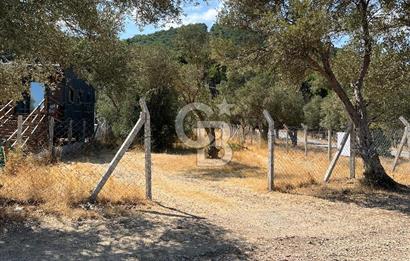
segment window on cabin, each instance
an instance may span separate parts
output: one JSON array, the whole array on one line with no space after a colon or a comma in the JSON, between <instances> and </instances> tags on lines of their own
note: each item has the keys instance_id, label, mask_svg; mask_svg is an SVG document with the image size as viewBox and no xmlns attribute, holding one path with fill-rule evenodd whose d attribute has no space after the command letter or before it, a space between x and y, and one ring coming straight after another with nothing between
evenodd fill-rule
<instances>
[{"instance_id":1,"label":"window on cabin","mask_svg":"<svg viewBox=\"0 0 410 261\"><path fill-rule=\"evenodd\" d=\"M68 100L70 103L74 103L75 91L70 87L69 86L68 95Z\"/></svg>"}]
</instances>

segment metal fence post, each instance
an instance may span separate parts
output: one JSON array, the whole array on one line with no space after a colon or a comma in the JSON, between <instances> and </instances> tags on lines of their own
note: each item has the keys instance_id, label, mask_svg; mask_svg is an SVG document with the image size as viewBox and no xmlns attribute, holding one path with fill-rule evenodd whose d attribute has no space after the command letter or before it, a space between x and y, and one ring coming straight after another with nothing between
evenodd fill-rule
<instances>
[{"instance_id":1,"label":"metal fence post","mask_svg":"<svg viewBox=\"0 0 410 261\"><path fill-rule=\"evenodd\" d=\"M353 179L356 177L356 137L356 131L354 127L355 126L353 126L350 137L350 155L349 162L350 174L350 178Z\"/></svg>"},{"instance_id":2,"label":"metal fence post","mask_svg":"<svg viewBox=\"0 0 410 261\"><path fill-rule=\"evenodd\" d=\"M23 117L22 115L18 115L18 119L17 124L18 122L17 126L18 124L17 133L17 143L19 147L22 145L22 139L23 123Z\"/></svg>"},{"instance_id":3,"label":"metal fence post","mask_svg":"<svg viewBox=\"0 0 410 261\"><path fill-rule=\"evenodd\" d=\"M114 171L119 162L126 152L134 140L138 133L141 129L145 121L145 114L141 113L139 119L116 154L110 163L109 167L108 168L99 182L93 191L91 196L90 197L90 201L94 203L99 193L108 180L111 175Z\"/></svg>"},{"instance_id":4,"label":"metal fence post","mask_svg":"<svg viewBox=\"0 0 410 261\"><path fill-rule=\"evenodd\" d=\"M410 142L409 140L410 138L410 133L409 135L410 129L410 123L402 116L399 118L405 126L403 136L400 143L398 150L396 152L395 158L393 163L392 170L394 172L397 166L397 164L406 142L407 140L408 146ZM410 150L409 148L409 152L410 154Z\"/></svg>"},{"instance_id":5,"label":"metal fence post","mask_svg":"<svg viewBox=\"0 0 410 261\"><path fill-rule=\"evenodd\" d=\"M345 134L342 140L340 149L337 152L333 158L325 174L324 181L324 182L328 182L332 174L338 160L347 142L349 136L353 127L354 126L350 123L347 128L345 132Z\"/></svg>"},{"instance_id":6,"label":"metal fence post","mask_svg":"<svg viewBox=\"0 0 410 261\"><path fill-rule=\"evenodd\" d=\"M72 133L73 120L70 120L69 122L68 137L68 142L70 145L72 141L72 137L73 131Z\"/></svg>"},{"instance_id":7,"label":"metal fence post","mask_svg":"<svg viewBox=\"0 0 410 261\"><path fill-rule=\"evenodd\" d=\"M50 116L49 119L49 142L50 160L53 161L54 159L54 126L55 124L54 117Z\"/></svg>"},{"instance_id":8,"label":"metal fence post","mask_svg":"<svg viewBox=\"0 0 410 261\"><path fill-rule=\"evenodd\" d=\"M328 160L331 161L332 159L332 129L328 129Z\"/></svg>"},{"instance_id":9,"label":"metal fence post","mask_svg":"<svg viewBox=\"0 0 410 261\"><path fill-rule=\"evenodd\" d=\"M269 151L268 160L268 172L267 176L268 184L268 190L273 192L274 188L274 143L275 135L274 126L274 122L268 111L264 110L263 113L267 121L269 126L268 137L268 147Z\"/></svg>"},{"instance_id":10,"label":"metal fence post","mask_svg":"<svg viewBox=\"0 0 410 261\"><path fill-rule=\"evenodd\" d=\"M86 140L86 121L87 120L83 119L82 124L82 141L85 142Z\"/></svg>"},{"instance_id":11,"label":"metal fence post","mask_svg":"<svg viewBox=\"0 0 410 261\"><path fill-rule=\"evenodd\" d=\"M140 105L145 115L144 135L144 139L145 161L145 167L146 189L146 198L150 200L152 200L152 185L151 158L151 133L150 114L148 108L144 99L140 99Z\"/></svg>"},{"instance_id":12,"label":"metal fence post","mask_svg":"<svg viewBox=\"0 0 410 261\"><path fill-rule=\"evenodd\" d=\"M302 126L304 130L304 145L305 157L307 156L308 152L308 136L307 138L308 132L308 126L304 124L302 124Z\"/></svg>"}]
</instances>

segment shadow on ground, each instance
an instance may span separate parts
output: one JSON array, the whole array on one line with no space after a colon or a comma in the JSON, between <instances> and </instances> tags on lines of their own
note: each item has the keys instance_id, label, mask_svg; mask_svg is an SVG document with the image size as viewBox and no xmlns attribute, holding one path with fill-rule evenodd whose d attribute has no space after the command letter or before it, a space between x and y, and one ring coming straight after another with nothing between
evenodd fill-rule
<instances>
[{"instance_id":1,"label":"shadow on ground","mask_svg":"<svg viewBox=\"0 0 410 261\"><path fill-rule=\"evenodd\" d=\"M361 207L370 208L376 208L383 209L391 211L396 211L410 216L410 192L401 192L371 191L360 189L354 188L336 189L338 188L321 187L320 189L314 190L313 195L317 197L335 202L353 203Z\"/></svg>"},{"instance_id":2,"label":"shadow on ground","mask_svg":"<svg viewBox=\"0 0 410 261\"><path fill-rule=\"evenodd\" d=\"M212 181L217 181L229 178L243 178L255 176L254 177L260 176L261 169L257 167L244 164L234 161L230 161L227 165L218 167L202 167L198 166L197 168L188 170L183 173L186 177L201 179Z\"/></svg>"},{"instance_id":3,"label":"shadow on ground","mask_svg":"<svg viewBox=\"0 0 410 261\"><path fill-rule=\"evenodd\" d=\"M130 211L128 215L112 216L106 216L102 219L79 221L67 227L44 225L9 226L0 233L0 256L8 260L21 260L68 259L72 260L89 259L119 260L124 259L161 260L193 260L197 259L228 260L248 259L244 251L247 246L240 240L231 236L224 229L210 223L205 219L171 208L159 205L151 209Z\"/></svg>"}]
</instances>

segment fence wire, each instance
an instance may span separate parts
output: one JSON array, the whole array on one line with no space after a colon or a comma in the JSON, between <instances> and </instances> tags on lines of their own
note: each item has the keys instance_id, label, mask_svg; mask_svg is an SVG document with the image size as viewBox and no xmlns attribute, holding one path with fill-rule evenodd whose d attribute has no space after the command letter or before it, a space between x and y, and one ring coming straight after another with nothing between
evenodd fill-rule
<instances>
[{"instance_id":1,"label":"fence wire","mask_svg":"<svg viewBox=\"0 0 410 261\"><path fill-rule=\"evenodd\" d=\"M332 160L340 147L344 132L332 132L329 138L329 130L306 130L302 128L290 128L288 129L280 129L275 131L275 149L274 154L275 186L286 190L291 188L307 186L313 184L322 183L326 172ZM396 129L385 130L379 129L373 129L372 134L374 142L374 149L380 157L381 162L387 173L399 182L406 184L410 184L410 148L406 143L400 155L395 171L393 171L393 163L398 151L404 130ZM350 178L352 174L355 174L355 178L363 178L364 166L355 140L350 141L350 136L346 146L342 152L340 157L336 164L331 176L331 181L344 180ZM266 143L258 130L249 130L245 133L241 130L234 128L233 135L234 144L238 143L248 151L249 156L254 158L248 162L257 161L257 165L262 166L267 163L268 151ZM242 156L237 154L237 158ZM262 169L266 171L266 166ZM353 173L351 169L355 169ZM355 163L353 166L351 162Z\"/></svg>"},{"instance_id":2,"label":"fence wire","mask_svg":"<svg viewBox=\"0 0 410 261\"><path fill-rule=\"evenodd\" d=\"M105 138L94 134L94 127L82 121L67 121L63 122L55 121L52 142L50 138L50 128L44 128L29 139L27 143L22 147L5 148L7 157L5 167L0 169L0 197L20 201L29 201L54 204L63 202L67 205L79 204L86 202L102 177L121 144L105 144ZM138 147L138 145L134 145L127 151L98 197L99 201L118 203L136 203L143 199L145 182L144 173L144 155Z\"/></svg>"},{"instance_id":3,"label":"fence wire","mask_svg":"<svg viewBox=\"0 0 410 261\"><path fill-rule=\"evenodd\" d=\"M56 121L52 140L50 140L50 130L48 126L36 132L21 149L16 148L8 149L6 166L0 169L0 198L22 201L43 202L57 205L62 202L66 205L80 204L87 200L103 175L121 144L107 143L106 132L106 125L95 130L94 126L89 126L82 121L70 121L60 122ZM274 169L275 173L274 181L276 189L284 191L311 185L321 183L332 159L337 151L343 133L333 132L330 138L327 130L306 130L302 128L276 129L275 134ZM207 178L216 181L231 179L239 179L245 185L254 184L266 190L266 180L268 153L265 132L235 125L232 129L230 143L234 151L232 161L225 166L220 166L206 170L197 165L184 162L196 158L188 155L178 155L178 162L185 166L178 172L193 177ZM124 203L136 203L144 198L145 185L144 168L144 155L140 139L127 151L97 198L101 201ZM387 173L399 182L410 185L410 148L405 146L398 161L396 171L391 170L404 131L399 129L387 130L378 129L372 131L375 148ZM335 167L330 182L348 179L351 175L350 163L352 159L347 152L343 152ZM361 178L364 168L357 152L355 170L356 178ZM167 157L177 159L170 155L163 155L164 163ZM172 172L172 166L167 167L161 166ZM356 144L351 144L351 149L355 148Z\"/></svg>"}]
</instances>

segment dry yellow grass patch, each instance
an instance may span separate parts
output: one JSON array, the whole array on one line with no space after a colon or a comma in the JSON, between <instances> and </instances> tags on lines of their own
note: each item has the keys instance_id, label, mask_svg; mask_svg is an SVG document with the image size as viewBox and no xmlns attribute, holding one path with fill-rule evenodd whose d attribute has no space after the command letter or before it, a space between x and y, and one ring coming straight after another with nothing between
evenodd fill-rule
<instances>
[{"instance_id":1,"label":"dry yellow grass patch","mask_svg":"<svg viewBox=\"0 0 410 261\"><path fill-rule=\"evenodd\" d=\"M323 182L324 175L329 165L329 161L326 149L310 149L306 157L302 148L289 148L289 150L281 146L275 147L275 180L277 189L282 190L286 190L300 187L304 187L313 184L319 184ZM251 146L246 150L240 151L235 153L234 159L242 163L250 165L257 165L264 170L261 172L266 176L267 168L267 149L265 144L261 146ZM410 185L410 161L405 159L400 159L400 164L394 173L390 170L393 162L393 158L387 158L381 157L382 164L389 175L402 184ZM340 185L340 181L346 181L349 177L350 173L348 157L341 157L338 162L335 168L330 181ZM363 178L364 167L361 159L357 156L356 163L356 178L360 179Z\"/></svg>"},{"instance_id":2,"label":"dry yellow grass patch","mask_svg":"<svg viewBox=\"0 0 410 261\"><path fill-rule=\"evenodd\" d=\"M93 188L95 187L103 172L103 168L96 168L96 166L88 163L79 163L71 164L59 163L52 165L48 165L41 162L32 157L23 157L21 154L17 153L9 156L6 168L0 174L0 198L25 203L38 204L44 211L59 214L69 215L78 210L77 206L87 201ZM134 204L143 202L143 197L141 191L135 188L130 189L130 184L115 177L111 177L99 195L98 199L99 203L109 203L116 204L129 203Z\"/></svg>"},{"instance_id":3,"label":"dry yellow grass patch","mask_svg":"<svg viewBox=\"0 0 410 261\"><path fill-rule=\"evenodd\" d=\"M268 153L266 144L256 145L245 144L244 149L234 151L232 162L223 167L207 168L198 167L196 163L196 154L179 155L161 154L154 155L154 168L158 168L164 171L175 172L197 178L222 182L227 185L241 186L245 186L261 192L267 190L267 155ZM275 147L275 189L279 191L287 192L314 185L323 184L324 175L329 165L329 161L326 148L320 149L309 148L307 156L305 156L303 148L299 147L295 148L279 145ZM395 180L403 184L410 185L410 164L409 160L401 159L400 164L394 173L391 172L392 158L383 158L382 156L381 160L388 174L392 176ZM346 183L350 183L349 178L350 173L348 157L341 157L338 162L331 178L330 183L339 186ZM358 156L356 167L356 176L358 180L363 177L363 164Z\"/></svg>"}]
</instances>

